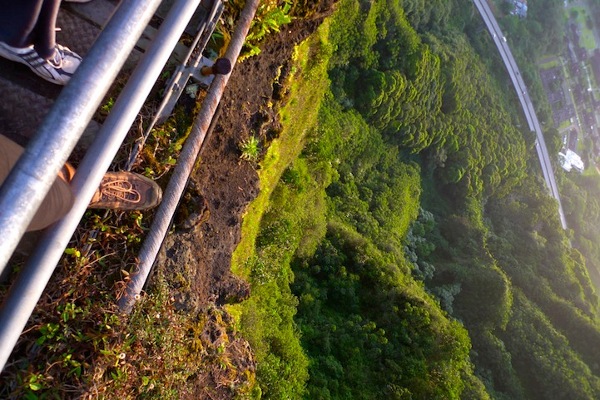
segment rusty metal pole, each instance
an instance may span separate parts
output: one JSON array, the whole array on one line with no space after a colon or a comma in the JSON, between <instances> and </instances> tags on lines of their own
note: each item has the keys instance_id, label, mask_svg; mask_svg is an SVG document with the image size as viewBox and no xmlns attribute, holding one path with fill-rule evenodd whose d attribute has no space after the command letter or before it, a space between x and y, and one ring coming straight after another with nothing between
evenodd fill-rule
<instances>
[{"instance_id":1,"label":"rusty metal pole","mask_svg":"<svg viewBox=\"0 0 600 400\"><path fill-rule=\"evenodd\" d=\"M198 115L195 120L190 134L177 161L177 165L164 193L162 201L157 211L149 233L144 242L139 255L139 262L136 269L132 274L125 293L118 303L120 310L129 313L132 309L141 292L168 231L172 219L195 163L230 76L231 75L217 75L209 88ZM250 0L246 2L238 21L230 43L224 57L230 59L232 66L236 63L258 6L260 0Z\"/></svg>"}]
</instances>

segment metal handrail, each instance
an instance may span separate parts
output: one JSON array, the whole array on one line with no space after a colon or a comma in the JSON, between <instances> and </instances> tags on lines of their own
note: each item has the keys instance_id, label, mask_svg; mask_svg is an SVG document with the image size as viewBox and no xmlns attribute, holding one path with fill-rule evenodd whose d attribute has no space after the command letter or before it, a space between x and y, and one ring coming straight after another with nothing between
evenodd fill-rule
<instances>
[{"instance_id":1,"label":"metal handrail","mask_svg":"<svg viewBox=\"0 0 600 400\"><path fill-rule=\"evenodd\" d=\"M117 10L67 86L63 90L34 138L0 190L0 265L3 269L36 211L71 152L161 1L157 0L124 0ZM178 0L172 7L151 46L134 72L78 169L71 184L75 197L75 204L65 217L45 232L34 253L11 287L0 309L0 371L5 364L67 245L103 176L178 40L201 0Z\"/></svg>"},{"instance_id":2,"label":"metal handrail","mask_svg":"<svg viewBox=\"0 0 600 400\"><path fill-rule=\"evenodd\" d=\"M142 137L137 140L124 170L131 170L148 137L155 126L165 121L171 113L175 104L179 98L189 78L190 71L198 68L195 61L202 58L202 54L224 9L224 4L220 1L214 1L208 14L207 18L203 20L199 27L195 38L182 62L175 70L165 88L163 99L156 110L152 119L146 128Z\"/></svg>"},{"instance_id":3,"label":"metal handrail","mask_svg":"<svg viewBox=\"0 0 600 400\"><path fill-rule=\"evenodd\" d=\"M90 50L69 83L65 86L36 134L32 139L0 189L0 270L1 275L18 243L49 190L59 171L64 165L85 129L158 6L162 0L123 0L104 30Z\"/></svg>"}]
</instances>

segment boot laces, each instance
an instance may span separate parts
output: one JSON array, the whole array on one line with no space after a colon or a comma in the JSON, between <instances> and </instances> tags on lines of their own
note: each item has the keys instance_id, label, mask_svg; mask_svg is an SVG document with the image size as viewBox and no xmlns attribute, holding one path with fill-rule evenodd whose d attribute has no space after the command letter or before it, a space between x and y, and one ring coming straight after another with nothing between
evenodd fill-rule
<instances>
[{"instance_id":1,"label":"boot laces","mask_svg":"<svg viewBox=\"0 0 600 400\"><path fill-rule=\"evenodd\" d=\"M126 202L135 203L139 203L141 200L141 196L139 192L135 190L133 186L129 181L122 179L118 179L100 184L100 191L103 198L105 196L110 198L114 198L122 200Z\"/></svg>"}]
</instances>

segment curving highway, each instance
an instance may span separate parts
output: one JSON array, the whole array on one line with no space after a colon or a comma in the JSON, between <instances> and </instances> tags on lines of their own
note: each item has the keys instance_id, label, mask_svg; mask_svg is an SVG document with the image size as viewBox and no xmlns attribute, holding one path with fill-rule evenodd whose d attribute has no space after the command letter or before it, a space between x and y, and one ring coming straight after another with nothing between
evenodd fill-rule
<instances>
[{"instance_id":1,"label":"curving highway","mask_svg":"<svg viewBox=\"0 0 600 400\"><path fill-rule=\"evenodd\" d=\"M499 26L488 5L486 0L473 0L485 23L498 49L509 74L520 101L530 129L536 133L536 148L545 181L551 194L558 202L560 222L564 230L567 226L553 170L547 150L541 128L525 85L513 56L507 44L506 39Z\"/></svg>"}]
</instances>

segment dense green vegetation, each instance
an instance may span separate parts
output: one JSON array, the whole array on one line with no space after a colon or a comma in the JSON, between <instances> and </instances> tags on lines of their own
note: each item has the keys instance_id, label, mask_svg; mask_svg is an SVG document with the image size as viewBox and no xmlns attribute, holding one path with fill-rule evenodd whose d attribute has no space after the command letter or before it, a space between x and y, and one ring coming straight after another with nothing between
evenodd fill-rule
<instances>
[{"instance_id":1,"label":"dense green vegetation","mask_svg":"<svg viewBox=\"0 0 600 400\"><path fill-rule=\"evenodd\" d=\"M572 230L573 246L581 252L585 259L592 280L595 284L596 288L600 287L600 248L596 245L600 240L600 227L597 222L600 217L600 180L597 174L580 175L578 174L570 174L563 178L561 184L563 195L562 200L568 224Z\"/></svg>"},{"instance_id":2,"label":"dense green vegetation","mask_svg":"<svg viewBox=\"0 0 600 400\"><path fill-rule=\"evenodd\" d=\"M588 253L572 248L559 222L556 203L548 196L537 169L532 135L516 128L522 121L505 89L505 77L482 56L493 52L478 33L482 22L471 4L456 1L342 0L331 20L323 26L311 54L316 64L327 64L327 75L311 74L308 85L330 79L330 88L318 104L318 120L303 131L307 136L303 152L283 173L262 218L254 249L246 265L254 297L242 310L242 328L259 348L257 378L263 398L351 399L592 399L600 397L599 303L586 268L586 256L597 254L591 242ZM591 230L598 216L595 206L588 209L586 229Z\"/></svg>"}]
</instances>

